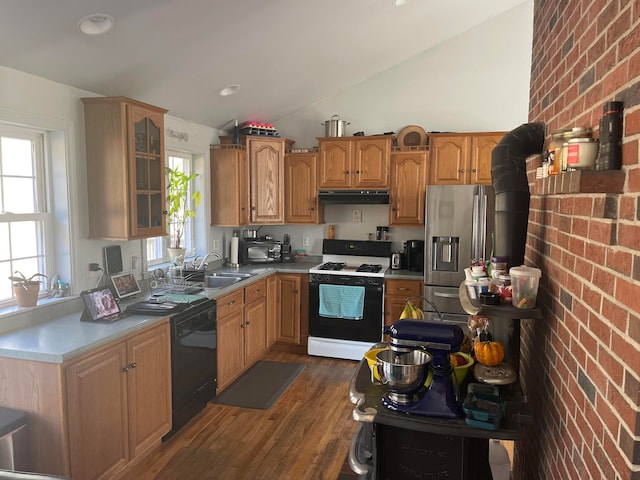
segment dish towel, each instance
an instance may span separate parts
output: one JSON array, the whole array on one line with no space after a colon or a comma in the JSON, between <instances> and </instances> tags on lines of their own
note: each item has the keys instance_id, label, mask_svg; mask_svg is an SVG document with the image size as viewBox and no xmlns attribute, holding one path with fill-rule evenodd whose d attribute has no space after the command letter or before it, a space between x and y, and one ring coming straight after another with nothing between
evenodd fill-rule
<instances>
[{"instance_id":1,"label":"dish towel","mask_svg":"<svg viewBox=\"0 0 640 480\"><path fill-rule=\"evenodd\" d=\"M325 284L319 285L319 315L324 317L339 318L353 320L361 320L363 317L365 288L361 286L352 286Z\"/></svg>"}]
</instances>

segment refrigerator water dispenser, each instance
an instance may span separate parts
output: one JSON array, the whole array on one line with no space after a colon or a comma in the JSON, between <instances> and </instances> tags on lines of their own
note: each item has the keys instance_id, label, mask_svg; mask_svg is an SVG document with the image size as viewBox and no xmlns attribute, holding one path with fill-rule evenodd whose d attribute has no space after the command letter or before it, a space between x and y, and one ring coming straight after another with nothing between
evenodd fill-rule
<instances>
[{"instance_id":1,"label":"refrigerator water dispenser","mask_svg":"<svg viewBox=\"0 0 640 480\"><path fill-rule=\"evenodd\" d=\"M432 271L440 271L457 272L458 270L459 237L437 236L432 238Z\"/></svg>"}]
</instances>

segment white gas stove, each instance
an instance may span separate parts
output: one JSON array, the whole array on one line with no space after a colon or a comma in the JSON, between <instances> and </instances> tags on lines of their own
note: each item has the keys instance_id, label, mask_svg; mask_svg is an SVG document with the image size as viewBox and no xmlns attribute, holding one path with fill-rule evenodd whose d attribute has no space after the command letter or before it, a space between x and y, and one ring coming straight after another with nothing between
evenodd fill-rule
<instances>
[{"instance_id":1,"label":"white gas stove","mask_svg":"<svg viewBox=\"0 0 640 480\"><path fill-rule=\"evenodd\" d=\"M382 340L384 283L384 275L390 266L391 242L372 241L330 240L326 239L323 243L323 262L309 270L309 330L308 353L312 355L359 360L372 345Z\"/></svg>"}]
</instances>

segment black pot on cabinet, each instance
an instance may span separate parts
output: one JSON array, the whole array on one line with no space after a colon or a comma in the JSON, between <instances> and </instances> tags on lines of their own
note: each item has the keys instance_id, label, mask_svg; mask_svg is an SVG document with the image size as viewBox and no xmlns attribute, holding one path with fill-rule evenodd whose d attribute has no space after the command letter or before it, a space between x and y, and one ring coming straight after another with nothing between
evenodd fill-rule
<instances>
[{"instance_id":1,"label":"black pot on cabinet","mask_svg":"<svg viewBox=\"0 0 640 480\"><path fill-rule=\"evenodd\" d=\"M407 267L408 271L420 272L424 271L424 240L409 240L405 242L404 250Z\"/></svg>"}]
</instances>

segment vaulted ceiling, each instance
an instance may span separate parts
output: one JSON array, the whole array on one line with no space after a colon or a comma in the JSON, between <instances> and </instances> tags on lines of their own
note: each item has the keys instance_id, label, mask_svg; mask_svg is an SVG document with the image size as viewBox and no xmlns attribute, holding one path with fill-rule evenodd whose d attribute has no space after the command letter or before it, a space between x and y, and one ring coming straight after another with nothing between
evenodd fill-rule
<instances>
[{"instance_id":1,"label":"vaulted ceiling","mask_svg":"<svg viewBox=\"0 0 640 480\"><path fill-rule=\"evenodd\" d=\"M170 114L195 123L222 129L234 118L271 122L353 86L528 0L409 0L404 6L394 6L391 0L96 0L3 0L0 9L0 64L101 95L122 95L167 108ZM78 20L90 14L107 14L114 18L113 28L105 34L88 36L79 31ZM240 90L232 96L220 96L219 91L231 84L240 84Z\"/></svg>"}]
</instances>

